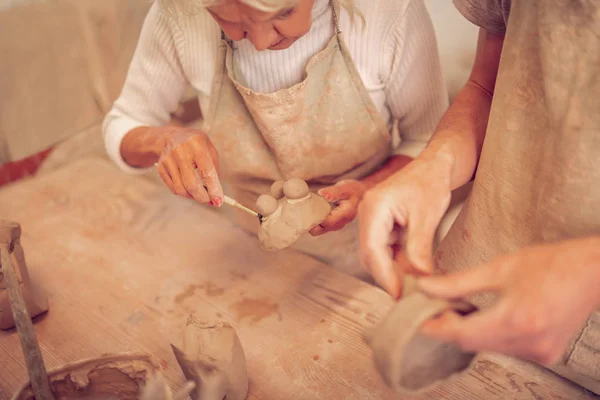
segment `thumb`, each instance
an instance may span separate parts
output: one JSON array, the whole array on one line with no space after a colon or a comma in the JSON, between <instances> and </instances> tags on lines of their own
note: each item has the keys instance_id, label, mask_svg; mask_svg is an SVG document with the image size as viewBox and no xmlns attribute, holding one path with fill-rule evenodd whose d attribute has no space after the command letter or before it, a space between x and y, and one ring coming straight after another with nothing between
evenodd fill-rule
<instances>
[{"instance_id":1,"label":"thumb","mask_svg":"<svg viewBox=\"0 0 600 400\"><path fill-rule=\"evenodd\" d=\"M435 235L437 228L436 224L429 222L422 218L411 218L407 226L406 239L404 246L406 258L411 265L417 272L425 274L431 274L434 270L432 261L433 251L433 244Z\"/></svg>"},{"instance_id":2,"label":"thumb","mask_svg":"<svg viewBox=\"0 0 600 400\"><path fill-rule=\"evenodd\" d=\"M330 203L334 203L338 201L343 200L349 199L352 195L352 191L350 190L350 186L345 184L340 184L332 186L319 190L318 193L320 195L330 202Z\"/></svg>"},{"instance_id":3,"label":"thumb","mask_svg":"<svg viewBox=\"0 0 600 400\"><path fill-rule=\"evenodd\" d=\"M376 201L372 201L368 198L359 205L358 217L360 254L363 267L371 274L376 282L393 297L397 298L401 291L403 275L395 266L392 249L390 245L390 237L394 232L394 219L386 206Z\"/></svg>"}]
</instances>

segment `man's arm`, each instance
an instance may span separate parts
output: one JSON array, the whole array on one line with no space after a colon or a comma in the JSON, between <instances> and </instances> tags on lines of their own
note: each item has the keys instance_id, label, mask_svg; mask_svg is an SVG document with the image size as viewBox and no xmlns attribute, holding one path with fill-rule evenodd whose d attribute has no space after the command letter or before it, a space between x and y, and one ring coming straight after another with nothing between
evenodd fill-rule
<instances>
[{"instance_id":1,"label":"man's arm","mask_svg":"<svg viewBox=\"0 0 600 400\"><path fill-rule=\"evenodd\" d=\"M373 276L376 282L395 298L401 295L404 273L431 273L433 269L431 257L435 232L450 202L451 191L463 185L472 177L476 168L486 131L503 43L503 35L493 34L481 29L476 57L468 83L459 93L443 117L433 137L421 154L405 167L366 192L359 206L358 214L360 238L360 251L362 264ZM394 230L399 230L404 241L400 249L390 247L390 243L398 243Z\"/></svg>"},{"instance_id":2,"label":"man's arm","mask_svg":"<svg viewBox=\"0 0 600 400\"><path fill-rule=\"evenodd\" d=\"M491 33L480 27L476 56L468 82L458 94L441 120L431 141L418 158L430 162L441 163L440 168L450 168L450 180L451 190L458 188L470 180L474 175L485 136L499 65L505 35Z\"/></svg>"}]
</instances>

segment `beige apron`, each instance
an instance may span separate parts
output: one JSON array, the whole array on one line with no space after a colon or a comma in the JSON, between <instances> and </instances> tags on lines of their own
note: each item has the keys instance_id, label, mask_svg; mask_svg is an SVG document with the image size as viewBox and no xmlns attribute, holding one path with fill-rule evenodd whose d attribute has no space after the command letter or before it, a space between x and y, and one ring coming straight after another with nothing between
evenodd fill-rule
<instances>
[{"instance_id":1,"label":"beige apron","mask_svg":"<svg viewBox=\"0 0 600 400\"><path fill-rule=\"evenodd\" d=\"M516 251L531 244L600 234L600 87L600 7L593 1L564 2L560 0L513 0L488 129L472 191L456 221L438 248L435 258L439 270L448 272L475 266L503 254ZM597 314L589 323L566 356L563 367L571 371L557 371L595 391L600 392L600 319ZM483 296L473 300L481 305L492 304L492 297Z\"/></svg>"},{"instance_id":2,"label":"beige apron","mask_svg":"<svg viewBox=\"0 0 600 400\"><path fill-rule=\"evenodd\" d=\"M338 26L339 1L333 0L333 21L336 33L327 46L309 60L304 80L290 88L267 94L254 92L246 87L236 65L234 44L223 35L218 52L216 74L210 100L210 110L204 128L218 152L220 173L225 193L251 208L259 195L268 193L270 185L277 180L299 178L306 180L314 191L344 179L358 179L370 174L390 156L392 148L391 136L387 126L376 109L347 49ZM352 223L339 232L333 232L317 238L305 236L293 247L357 276L363 273L359 263L356 224ZM235 219L244 229L255 233L258 227L256 219L234 210Z\"/></svg>"}]
</instances>

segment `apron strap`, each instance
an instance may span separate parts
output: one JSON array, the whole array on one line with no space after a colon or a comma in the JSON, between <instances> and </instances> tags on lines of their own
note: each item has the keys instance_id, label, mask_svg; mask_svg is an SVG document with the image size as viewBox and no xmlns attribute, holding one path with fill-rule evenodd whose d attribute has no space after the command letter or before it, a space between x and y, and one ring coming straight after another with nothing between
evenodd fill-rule
<instances>
[{"instance_id":1,"label":"apron strap","mask_svg":"<svg viewBox=\"0 0 600 400\"><path fill-rule=\"evenodd\" d=\"M340 35L341 34L341 30L339 26L339 18L341 6L340 5L340 0L333 0L331 1L332 5L332 9L333 7L332 13L334 25L336 31L336 35Z\"/></svg>"},{"instance_id":2,"label":"apron strap","mask_svg":"<svg viewBox=\"0 0 600 400\"><path fill-rule=\"evenodd\" d=\"M233 50L234 48L235 50L233 41L227 37L223 30L221 28L221 40L225 40L232 48Z\"/></svg>"}]
</instances>

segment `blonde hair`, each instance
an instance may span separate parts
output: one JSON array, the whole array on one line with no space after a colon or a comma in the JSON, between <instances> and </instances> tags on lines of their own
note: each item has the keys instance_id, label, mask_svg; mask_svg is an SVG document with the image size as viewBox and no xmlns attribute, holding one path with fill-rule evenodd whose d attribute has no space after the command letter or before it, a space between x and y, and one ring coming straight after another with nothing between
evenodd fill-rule
<instances>
[{"instance_id":1,"label":"blonde hair","mask_svg":"<svg viewBox=\"0 0 600 400\"><path fill-rule=\"evenodd\" d=\"M161 7L165 10L173 12L179 10L188 14L192 14L197 12L201 9L221 4L224 0L158 0ZM269 12L276 12L296 5L301 0L238 0L245 4L260 11ZM352 21L358 16L364 26L365 22L363 14L357 8L354 0L339 0L341 7L347 11Z\"/></svg>"}]
</instances>

